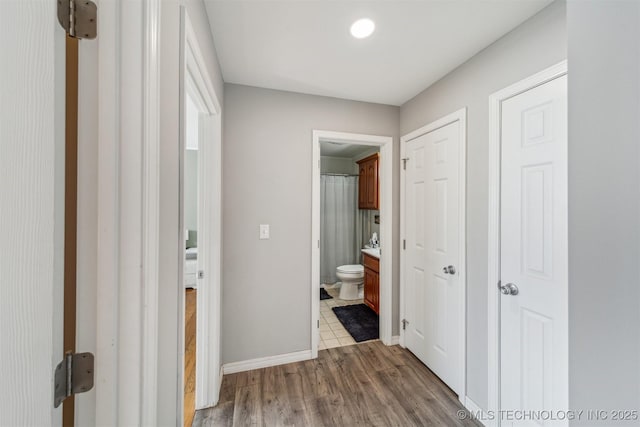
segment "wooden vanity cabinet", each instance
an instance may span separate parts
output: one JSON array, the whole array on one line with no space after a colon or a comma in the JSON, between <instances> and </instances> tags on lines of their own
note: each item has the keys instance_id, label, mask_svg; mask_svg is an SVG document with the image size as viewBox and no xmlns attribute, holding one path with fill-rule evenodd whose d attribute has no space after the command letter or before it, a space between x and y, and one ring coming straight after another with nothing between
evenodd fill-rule
<instances>
[{"instance_id":1,"label":"wooden vanity cabinet","mask_svg":"<svg viewBox=\"0 0 640 427\"><path fill-rule=\"evenodd\" d=\"M379 314L379 259L365 253L363 254L364 274L364 303L372 309L377 314Z\"/></svg>"},{"instance_id":2,"label":"wooden vanity cabinet","mask_svg":"<svg viewBox=\"0 0 640 427\"><path fill-rule=\"evenodd\" d=\"M379 153L376 153L357 162L359 166L359 209L379 210Z\"/></svg>"}]
</instances>

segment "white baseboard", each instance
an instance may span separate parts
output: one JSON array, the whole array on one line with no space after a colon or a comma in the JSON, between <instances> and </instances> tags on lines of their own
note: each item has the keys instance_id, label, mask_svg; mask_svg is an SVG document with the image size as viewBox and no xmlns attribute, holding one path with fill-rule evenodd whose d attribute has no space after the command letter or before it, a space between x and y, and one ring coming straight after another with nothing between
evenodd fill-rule
<instances>
[{"instance_id":1,"label":"white baseboard","mask_svg":"<svg viewBox=\"0 0 640 427\"><path fill-rule=\"evenodd\" d=\"M222 368L224 374L228 374L246 371L296 362L312 359L312 352L309 350L295 352L279 355L253 359L244 361L235 362L224 364Z\"/></svg>"},{"instance_id":2,"label":"white baseboard","mask_svg":"<svg viewBox=\"0 0 640 427\"><path fill-rule=\"evenodd\" d=\"M394 336L392 336L391 340L390 345L399 345L400 341L400 336L398 335Z\"/></svg>"},{"instance_id":3,"label":"white baseboard","mask_svg":"<svg viewBox=\"0 0 640 427\"><path fill-rule=\"evenodd\" d=\"M220 393L221 391L224 374L224 366L221 365L220 367L218 379L219 379L218 386L217 384L218 390L216 396L215 403L214 401L214 406L217 405L220 398Z\"/></svg>"},{"instance_id":4,"label":"white baseboard","mask_svg":"<svg viewBox=\"0 0 640 427\"><path fill-rule=\"evenodd\" d=\"M489 419L489 418L483 409L472 400L469 397L465 396L463 404L468 411L474 415L476 422L484 426L486 421L484 421Z\"/></svg>"}]
</instances>

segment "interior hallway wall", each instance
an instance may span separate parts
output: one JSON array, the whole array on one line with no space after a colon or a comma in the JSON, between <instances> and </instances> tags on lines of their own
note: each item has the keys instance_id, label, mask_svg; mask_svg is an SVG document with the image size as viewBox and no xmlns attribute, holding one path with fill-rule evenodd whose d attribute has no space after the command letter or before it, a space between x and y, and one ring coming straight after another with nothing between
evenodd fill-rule
<instances>
[{"instance_id":1,"label":"interior hallway wall","mask_svg":"<svg viewBox=\"0 0 640 427\"><path fill-rule=\"evenodd\" d=\"M401 107L400 120L401 136L466 106L467 114L467 262L467 396L482 408L487 409L488 368L487 351L488 298L487 292L488 181L488 99L492 93L561 61L567 58L566 29L566 4L561 0L557 0L549 6L405 104Z\"/></svg>"},{"instance_id":2,"label":"interior hallway wall","mask_svg":"<svg viewBox=\"0 0 640 427\"><path fill-rule=\"evenodd\" d=\"M228 363L310 349L311 298L311 214L312 130L317 129L390 136L394 137L393 204L395 208L394 233L398 233L399 178L398 154L399 107L389 106L228 84L225 88L225 111L223 123L223 163L228 166L223 170L223 299L222 362ZM398 334L397 267L394 271L394 334ZM271 224L271 240L258 240L259 224ZM398 246L393 246L394 267L398 265Z\"/></svg>"},{"instance_id":3,"label":"interior hallway wall","mask_svg":"<svg viewBox=\"0 0 640 427\"><path fill-rule=\"evenodd\" d=\"M223 100L224 86L203 0L163 0L161 5L160 52L161 63L160 124L161 145L160 150L160 203L159 306L158 396L157 419L160 425L175 426L178 415L177 403L178 393L182 393L178 386L178 364L176 348L178 340L178 293L183 291L182 278L178 276L178 269L184 253L184 242L180 242L178 237L180 205L179 200L179 169L180 149L179 142L180 120L179 91L180 59L180 10L183 5L186 9L198 41L209 75L213 81L215 91L222 104Z\"/></svg>"},{"instance_id":4,"label":"interior hallway wall","mask_svg":"<svg viewBox=\"0 0 640 427\"><path fill-rule=\"evenodd\" d=\"M357 174L358 172L353 162L350 158L343 158L327 156L321 156L321 173L353 174Z\"/></svg>"},{"instance_id":5,"label":"interior hallway wall","mask_svg":"<svg viewBox=\"0 0 640 427\"><path fill-rule=\"evenodd\" d=\"M640 410L640 66L640 2L632 1L571 0L567 8L569 63L569 244L569 376L570 408L577 410ZM610 418L598 424L584 419L573 421L571 425L626 426L640 426L640 420L616 422Z\"/></svg>"},{"instance_id":6,"label":"interior hallway wall","mask_svg":"<svg viewBox=\"0 0 640 427\"><path fill-rule=\"evenodd\" d=\"M194 231L187 238L195 244L197 240L198 210L198 164L199 150L185 150L184 167L185 182L184 183L184 199L185 211L184 226L186 230Z\"/></svg>"}]
</instances>

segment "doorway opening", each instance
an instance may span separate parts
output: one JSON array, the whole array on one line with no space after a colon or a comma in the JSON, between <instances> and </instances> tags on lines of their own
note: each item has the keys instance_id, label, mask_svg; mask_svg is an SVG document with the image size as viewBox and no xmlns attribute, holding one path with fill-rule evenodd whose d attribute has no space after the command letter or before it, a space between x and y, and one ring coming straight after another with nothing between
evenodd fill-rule
<instances>
[{"instance_id":1,"label":"doorway opening","mask_svg":"<svg viewBox=\"0 0 640 427\"><path fill-rule=\"evenodd\" d=\"M202 195L199 190L202 186L201 179L202 165L198 154L199 148L199 128L200 116L203 112L197 107L193 99L193 95L187 92L185 110L185 130L186 134L183 173L183 211L185 240L184 267L183 279L185 291L185 325L184 332L185 336L184 359L184 416L185 426L191 425L195 411L196 372L197 314L197 295L198 275L202 268L198 264L198 231L202 229L202 219L198 208L202 206L201 199ZM202 255L206 255L206 248L202 248Z\"/></svg>"},{"instance_id":2,"label":"doorway opening","mask_svg":"<svg viewBox=\"0 0 640 427\"><path fill-rule=\"evenodd\" d=\"M379 338L379 262L381 249L380 228L378 165L380 160L379 147L326 141L321 141L320 146L320 297L320 335L319 350L348 345Z\"/></svg>"},{"instance_id":3,"label":"doorway opening","mask_svg":"<svg viewBox=\"0 0 640 427\"><path fill-rule=\"evenodd\" d=\"M385 344L392 345L392 294L391 290L392 264L392 206L391 202L392 158L392 138L325 131L313 131L312 222L311 341L312 357L316 358L319 350L378 338Z\"/></svg>"},{"instance_id":4,"label":"doorway opening","mask_svg":"<svg viewBox=\"0 0 640 427\"><path fill-rule=\"evenodd\" d=\"M186 10L181 7L180 135L180 194L179 247L179 326L178 366L179 378L178 407L183 420L182 424L189 426L196 410L214 406L218 400L222 375L220 371L221 275L221 182L222 178L221 159L221 108Z\"/></svg>"}]
</instances>

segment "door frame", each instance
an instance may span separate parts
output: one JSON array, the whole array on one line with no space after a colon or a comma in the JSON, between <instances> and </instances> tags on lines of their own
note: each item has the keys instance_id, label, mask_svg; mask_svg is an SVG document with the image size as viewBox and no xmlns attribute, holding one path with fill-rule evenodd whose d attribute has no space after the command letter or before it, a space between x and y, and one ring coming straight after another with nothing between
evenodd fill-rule
<instances>
[{"instance_id":1,"label":"door frame","mask_svg":"<svg viewBox=\"0 0 640 427\"><path fill-rule=\"evenodd\" d=\"M497 288L497 284L500 279L500 233L501 173L501 121L502 103L511 98L562 76L567 75L568 71L567 61L565 60L494 93L489 98L489 185L488 202L489 206L488 219L488 346L488 409L489 413L497 414L500 409L500 295ZM496 419L490 422L492 426L500 426L500 420Z\"/></svg>"},{"instance_id":2,"label":"door frame","mask_svg":"<svg viewBox=\"0 0 640 427\"><path fill-rule=\"evenodd\" d=\"M157 425L158 377L158 296L159 234L160 70L159 46L160 36L160 0L144 0L125 10L120 2L100 2L98 9L99 35L97 67L100 77L97 83L98 130L97 251L96 300L95 423L101 425L142 424Z\"/></svg>"},{"instance_id":3,"label":"door frame","mask_svg":"<svg viewBox=\"0 0 640 427\"><path fill-rule=\"evenodd\" d=\"M184 366L185 322L184 254L185 231L184 222L184 162L186 142L186 97L188 92L199 111L198 156L198 246L205 246L204 257L198 254L204 274L203 279L198 279L196 319L196 375L195 410L213 406L218 402L222 376L220 368L221 352L220 353L222 258L221 247L222 223L222 162L221 107L189 17L186 8L181 6L180 51L180 139L179 194L180 206L178 240L179 250L178 335L178 383L179 387L178 402L180 425L184 422ZM200 224L209 224L201 231Z\"/></svg>"},{"instance_id":4,"label":"door frame","mask_svg":"<svg viewBox=\"0 0 640 427\"><path fill-rule=\"evenodd\" d=\"M120 2L100 2L97 20L101 23L97 66L100 77L98 81L98 197L96 308L96 330L95 395L95 425L157 425L159 391L158 378L161 362L159 352L159 314L162 310L159 299L160 201L160 34L161 0L143 0L125 10ZM219 322L210 326L210 333L218 337L208 342L219 351ZM217 399L221 377L219 369L209 375L218 379L212 389L212 399ZM176 420L182 420L183 408L179 405ZM183 352L176 341L176 352ZM180 404L183 394L181 389L178 393ZM176 375L184 369L176 366ZM215 188L220 189L220 182L216 181ZM192 30L190 40L196 40Z\"/></svg>"},{"instance_id":5,"label":"door frame","mask_svg":"<svg viewBox=\"0 0 640 427\"><path fill-rule=\"evenodd\" d=\"M318 130L312 130L312 215L311 248L312 255L311 266L311 316L310 320L311 342L311 357L316 359L318 355L319 333L319 312L320 302L319 298L320 278L320 142L327 141L379 147L381 156L380 161L380 215L383 220L380 225L380 240L385 246L385 255L380 258L380 311L379 316L380 338L385 345L392 345L392 326L393 316L392 312L393 244L393 213L392 192L393 170L393 137Z\"/></svg>"},{"instance_id":6,"label":"door frame","mask_svg":"<svg viewBox=\"0 0 640 427\"><path fill-rule=\"evenodd\" d=\"M407 143L421 136L458 121L460 122L459 179L459 202L460 210L458 220L461 225L459 240L459 257L457 265L460 283L462 287L459 304L459 320L460 324L459 341L460 350L459 361L460 382L457 386L459 393L458 399L464 404L466 397L466 336L467 332L466 319L466 296L467 292L466 271L466 157L467 135L467 107L462 108L401 137L400 155L401 161L406 158ZM400 167L400 235L403 240L406 235L406 222L405 218L406 210L406 175L401 162ZM406 265L405 251L401 248L400 253L400 320L404 319L406 311L405 306L406 278L404 273ZM400 345L405 349L405 333L400 324Z\"/></svg>"}]
</instances>

